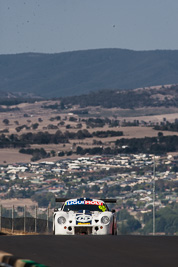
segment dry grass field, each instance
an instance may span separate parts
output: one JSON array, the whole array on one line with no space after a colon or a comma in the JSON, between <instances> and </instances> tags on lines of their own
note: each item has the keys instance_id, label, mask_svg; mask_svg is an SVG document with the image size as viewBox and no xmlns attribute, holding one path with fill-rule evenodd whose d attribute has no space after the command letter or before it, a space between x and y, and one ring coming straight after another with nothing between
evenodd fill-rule
<instances>
[{"instance_id":1,"label":"dry grass field","mask_svg":"<svg viewBox=\"0 0 178 267\"><path fill-rule=\"evenodd\" d=\"M27 163L30 162L31 155L28 155L19 153L19 149L0 149L0 164L10 164L14 163L21 162Z\"/></svg>"},{"instance_id":2,"label":"dry grass field","mask_svg":"<svg viewBox=\"0 0 178 267\"><path fill-rule=\"evenodd\" d=\"M22 206L22 199L18 199L14 198L12 199L1 199L1 205L4 207L8 208L12 208L13 204L15 207ZM30 199L25 199L24 197L23 201L23 205L29 207L38 205L37 202L33 201L29 198Z\"/></svg>"},{"instance_id":3,"label":"dry grass field","mask_svg":"<svg viewBox=\"0 0 178 267\"><path fill-rule=\"evenodd\" d=\"M89 112L86 116L82 115L74 115L73 111L79 107L74 107L71 109L60 111L42 108L42 105L47 105L54 104L58 101L43 101L39 102L36 102L32 104L28 103L19 104L18 106L19 110L12 112L0 112L0 130L2 135L4 130L8 130L8 133L4 133L5 135L14 134L20 135L29 132L37 133L39 131L47 131L50 133L55 133L57 129L63 132L67 131L78 132L77 124L79 123L83 124L81 129L87 129L86 124L81 120L91 117L99 117L103 118L107 117L110 119L123 121L124 119L131 122L135 120L149 122L160 123L165 117L167 121L174 122L177 117L178 119L178 108L168 109L164 108L150 109L124 110L114 108L112 109L106 109L95 107L88 108ZM70 140L70 143L65 144L34 145L30 147L35 148L39 148L43 147L47 152L54 150L55 152L64 151L68 151L72 149L73 143L86 147L93 147L93 139L102 141L106 145L115 140L121 138L137 138L157 136L158 132L151 127L115 127L111 128L107 125L102 128L88 128L87 130L92 133L94 131L105 131L109 130L118 131L123 131L124 137L93 138L89 138L82 140ZM18 148L16 149L0 149L0 164L8 164L20 162L30 162L31 155L20 154ZM19 132L17 132L16 127L26 125L30 129L23 129ZM174 132L164 131L164 135L178 135L178 133ZM35 131L32 127L34 123L38 123L38 127ZM69 117L75 117L78 121L69 121ZM3 122L4 118L9 120L9 124L5 125ZM55 157L44 160L59 160L59 157ZM50 129L50 125L56 126L56 129ZM53 119L58 116L62 117L60 120ZM66 128L67 125L71 125L69 129ZM62 120L63 125L60 124ZM72 158L76 157L74 154Z\"/></svg>"}]
</instances>

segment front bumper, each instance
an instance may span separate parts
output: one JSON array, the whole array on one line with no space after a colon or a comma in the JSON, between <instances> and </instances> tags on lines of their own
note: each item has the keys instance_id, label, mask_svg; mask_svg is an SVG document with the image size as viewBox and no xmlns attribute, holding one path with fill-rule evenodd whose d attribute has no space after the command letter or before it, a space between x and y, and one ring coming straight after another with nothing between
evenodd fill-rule
<instances>
[{"instance_id":1,"label":"front bumper","mask_svg":"<svg viewBox=\"0 0 178 267\"><path fill-rule=\"evenodd\" d=\"M79 225L71 226L64 225L62 226L58 226L55 230L55 235L107 235L112 234L112 230L110 226L111 225L93 225L77 226Z\"/></svg>"}]
</instances>

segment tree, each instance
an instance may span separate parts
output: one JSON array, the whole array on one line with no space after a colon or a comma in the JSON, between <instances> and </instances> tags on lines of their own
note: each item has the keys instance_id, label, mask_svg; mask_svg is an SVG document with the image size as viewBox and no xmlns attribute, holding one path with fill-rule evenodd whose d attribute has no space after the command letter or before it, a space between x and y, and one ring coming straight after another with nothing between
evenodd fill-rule
<instances>
[{"instance_id":1,"label":"tree","mask_svg":"<svg viewBox=\"0 0 178 267\"><path fill-rule=\"evenodd\" d=\"M123 222L122 222L119 228L118 228L120 233L123 235L124 235L128 234L129 230L127 224Z\"/></svg>"},{"instance_id":2,"label":"tree","mask_svg":"<svg viewBox=\"0 0 178 267\"><path fill-rule=\"evenodd\" d=\"M127 222L128 228L130 233L131 232L135 231L141 228L141 223L133 217L132 217L128 219Z\"/></svg>"},{"instance_id":3,"label":"tree","mask_svg":"<svg viewBox=\"0 0 178 267\"><path fill-rule=\"evenodd\" d=\"M55 205L55 195L52 193L43 193L41 194L36 194L32 196L32 198L33 200L38 202L39 207L48 207L50 203L51 207L54 207Z\"/></svg>"},{"instance_id":4,"label":"tree","mask_svg":"<svg viewBox=\"0 0 178 267\"><path fill-rule=\"evenodd\" d=\"M125 209L120 210L117 214L117 219L120 221L126 220L130 218L131 218L131 216L127 210Z\"/></svg>"},{"instance_id":5,"label":"tree","mask_svg":"<svg viewBox=\"0 0 178 267\"><path fill-rule=\"evenodd\" d=\"M109 189L107 183L104 183L103 192L104 196L105 195L107 194Z\"/></svg>"},{"instance_id":6,"label":"tree","mask_svg":"<svg viewBox=\"0 0 178 267\"><path fill-rule=\"evenodd\" d=\"M65 106L63 102L61 100L60 106L61 110L65 109Z\"/></svg>"},{"instance_id":7,"label":"tree","mask_svg":"<svg viewBox=\"0 0 178 267\"><path fill-rule=\"evenodd\" d=\"M91 191L98 192L100 189L101 188L97 185L93 185L91 188Z\"/></svg>"},{"instance_id":8,"label":"tree","mask_svg":"<svg viewBox=\"0 0 178 267\"><path fill-rule=\"evenodd\" d=\"M38 128L39 124L37 123L35 123L31 125L32 129L35 130Z\"/></svg>"},{"instance_id":9,"label":"tree","mask_svg":"<svg viewBox=\"0 0 178 267\"><path fill-rule=\"evenodd\" d=\"M42 118L38 118L38 122L42 122L44 120Z\"/></svg>"},{"instance_id":10,"label":"tree","mask_svg":"<svg viewBox=\"0 0 178 267\"><path fill-rule=\"evenodd\" d=\"M158 132L158 137L163 137L163 133L162 132Z\"/></svg>"},{"instance_id":11,"label":"tree","mask_svg":"<svg viewBox=\"0 0 178 267\"><path fill-rule=\"evenodd\" d=\"M130 191L131 189L131 187L127 185L128 186L126 186L122 189L125 191Z\"/></svg>"},{"instance_id":12,"label":"tree","mask_svg":"<svg viewBox=\"0 0 178 267\"><path fill-rule=\"evenodd\" d=\"M129 199L128 201L127 199L126 205L129 207L135 207L134 201Z\"/></svg>"},{"instance_id":13,"label":"tree","mask_svg":"<svg viewBox=\"0 0 178 267\"><path fill-rule=\"evenodd\" d=\"M8 119L4 119L3 122L5 125L9 125L9 120Z\"/></svg>"},{"instance_id":14,"label":"tree","mask_svg":"<svg viewBox=\"0 0 178 267\"><path fill-rule=\"evenodd\" d=\"M83 155L84 153L84 151L82 147L81 146L77 146L76 153L77 154Z\"/></svg>"},{"instance_id":15,"label":"tree","mask_svg":"<svg viewBox=\"0 0 178 267\"><path fill-rule=\"evenodd\" d=\"M61 157L65 155L64 151L60 151L59 153L58 151L58 156Z\"/></svg>"},{"instance_id":16,"label":"tree","mask_svg":"<svg viewBox=\"0 0 178 267\"><path fill-rule=\"evenodd\" d=\"M52 151L50 152L53 158L54 157L56 156L56 152L54 150L50 150Z\"/></svg>"}]
</instances>

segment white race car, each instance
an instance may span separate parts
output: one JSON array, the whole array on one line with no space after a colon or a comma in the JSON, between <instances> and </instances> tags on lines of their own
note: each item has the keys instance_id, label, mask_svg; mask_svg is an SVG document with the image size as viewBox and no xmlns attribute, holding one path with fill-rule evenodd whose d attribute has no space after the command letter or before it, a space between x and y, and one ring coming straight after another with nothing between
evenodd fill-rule
<instances>
[{"instance_id":1,"label":"white race car","mask_svg":"<svg viewBox=\"0 0 178 267\"><path fill-rule=\"evenodd\" d=\"M53 228L53 233L56 235L74 235L78 234L97 235L106 235L110 234L114 235L117 234L117 225L116 221L115 210L110 211L106 203L116 203L116 199L102 199L102 200L86 198L72 199L57 198L55 202L64 202L61 208L54 209Z\"/></svg>"}]
</instances>

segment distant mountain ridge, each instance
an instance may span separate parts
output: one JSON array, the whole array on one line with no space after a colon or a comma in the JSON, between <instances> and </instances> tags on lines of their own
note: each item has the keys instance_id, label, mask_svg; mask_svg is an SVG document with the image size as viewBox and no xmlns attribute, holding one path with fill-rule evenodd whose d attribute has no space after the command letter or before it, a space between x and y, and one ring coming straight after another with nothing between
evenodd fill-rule
<instances>
[{"instance_id":1,"label":"distant mountain ridge","mask_svg":"<svg viewBox=\"0 0 178 267\"><path fill-rule=\"evenodd\" d=\"M85 94L92 91L96 91L106 89L132 89L142 87L169 84L178 84L178 50L135 51L123 49L97 49L95 50L89 50L69 52L54 54L29 53L10 55L0 55L0 91L7 92L17 92L30 93L44 97L61 97Z\"/></svg>"}]
</instances>

